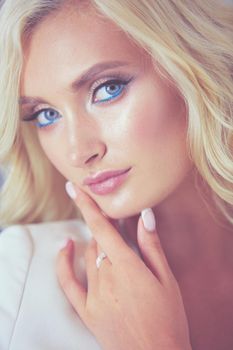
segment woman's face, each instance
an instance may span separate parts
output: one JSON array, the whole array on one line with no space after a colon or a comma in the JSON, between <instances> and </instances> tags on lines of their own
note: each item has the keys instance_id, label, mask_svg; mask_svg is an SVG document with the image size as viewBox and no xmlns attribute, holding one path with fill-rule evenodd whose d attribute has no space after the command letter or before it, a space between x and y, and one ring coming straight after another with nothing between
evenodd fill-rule
<instances>
[{"instance_id":1,"label":"woman's face","mask_svg":"<svg viewBox=\"0 0 233 350\"><path fill-rule=\"evenodd\" d=\"M134 44L122 31L109 21L97 16L93 9L81 13L64 9L59 13L46 18L35 30L30 39L25 44L25 59L21 85L22 119L33 115L37 117L35 122L41 145L48 158L64 177L76 184L90 195L107 215L115 219L131 216L140 212L143 208L152 207L158 204L173 192L186 176L192 165L187 153L186 142L186 132L187 128L185 106L176 89L156 72L148 55Z\"/></svg>"}]
</instances>

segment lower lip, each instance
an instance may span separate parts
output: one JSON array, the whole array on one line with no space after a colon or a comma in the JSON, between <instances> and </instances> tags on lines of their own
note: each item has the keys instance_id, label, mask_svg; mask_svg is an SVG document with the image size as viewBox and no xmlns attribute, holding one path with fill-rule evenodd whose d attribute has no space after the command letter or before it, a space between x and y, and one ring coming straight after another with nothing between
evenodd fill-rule
<instances>
[{"instance_id":1,"label":"lower lip","mask_svg":"<svg viewBox=\"0 0 233 350\"><path fill-rule=\"evenodd\" d=\"M107 180L97 183L89 185L88 186L91 191L95 194L101 195L105 195L111 193L115 190L124 182L128 175L129 171L129 170L125 173L121 174L114 177L108 178Z\"/></svg>"}]
</instances>

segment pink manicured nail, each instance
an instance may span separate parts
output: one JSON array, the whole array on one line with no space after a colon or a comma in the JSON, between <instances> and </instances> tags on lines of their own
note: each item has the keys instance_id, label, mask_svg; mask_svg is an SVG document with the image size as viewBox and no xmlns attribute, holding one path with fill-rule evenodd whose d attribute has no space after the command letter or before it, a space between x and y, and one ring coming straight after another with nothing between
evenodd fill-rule
<instances>
[{"instance_id":1,"label":"pink manicured nail","mask_svg":"<svg viewBox=\"0 0 233 350\"><path fill-rule=\"evenodd\" d=\"M60 250L64 249L69 251L67 252L70 252L72 250L74 242L71 238L67 238L65 241L61 242L60 242L59 246Z\"/></svg>"},{"instance_id":2,"label":"pink manicured nail","mask_svg":"<svg viewBox=\"0 0 233 350\"><path fill-rule=\"evenodd\" d=\"M69 239L65 248L69 251L73 248L73 243L74 243L72 239Z\"/></svg>"},{"instance_id":3,"label":"pink manicured nail","mask_svg":"<svg viewBox=\"0 0 233 350\"><path fill-rule=\"evenodd\" d=\"M156 225L155 217L153 212L151 208L147 208L143 210L142 209L141 215L144 226L144 227L147 231L151 232L155 231Z\"/></svg>"},{"instance_id":4,"label":"pink manicured nail","mask_svg":"<svg viewBox=\"0 0 233 350\"><path fill-rule=\"evenodd\" d=\"M67 183L66 181L65 188L67 193L71 199L75 199L77 196L74 186L72 183L73 182L68 181Z\"/></svg>"},{"instance_id":5,"label":"pink manicured nail","mask_svg":"<svg viewBox=\"0 0 233 350\"><path fill-rule=\"evenodd\" d=\"M67 247L68 243L71 239L70 238L66 238L62 240L63 241L58 242L57 246L59 251Z\"/></svg>"}]
</instances>

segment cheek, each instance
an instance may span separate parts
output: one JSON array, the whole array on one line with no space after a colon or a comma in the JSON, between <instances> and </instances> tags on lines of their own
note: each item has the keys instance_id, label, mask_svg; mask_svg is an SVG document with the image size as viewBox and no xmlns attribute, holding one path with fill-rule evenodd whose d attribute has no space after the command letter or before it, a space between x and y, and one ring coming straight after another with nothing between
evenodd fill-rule
<instances>
[{"instance_id":1,"label":"cheek","mask_svg":"<svg viewBox=\"0 0 233 350\"><path fill-rule=\"evenodd\" d=\"M59 137L59 143L57 138L53 139L51 136L47 135L43 135L43 131L39 136L39 140L42 148L46 156L53 165L62 175L66 177L67 176L66 165L67 162L66 159L67 158L64 150L66 149L65 146L61 140L63 139Z\"/></svg>"},{"instance_id":2,"label":"cheek","mask_svg":"<svg viewBox=\"0 0 233 350\"><path fill-rule=\"evenodd\" d=\"M134 144L140 145L140 148L146 150L155 152L158 155L164 153L167 148L180 144L184 145L186 137L186 119L184 105L182 101L176 97L172 98L162 97L158 99L153 98L148 101L148 100L141 101L140 106L135 109L133 122L129 131L129 136L131 140L134 140Z\"/></svg>"},{"instance_id":3,"label":"cheek","mask_svg":"<svg viewBox=\"0 0 233 350\"><path fill-rule=\"evenodd\" d=\"M143 110L142 113L144 114L138 114L136 117L131 129L129 133L130 138L136 141L135 145L136 144L140 145L142 149L145 147L149 149L155 145L156 144L162 146L160 142L160 136L166 132L162 121L155 118L155 114L150 111Z\"/></svg>"}]
</instances>

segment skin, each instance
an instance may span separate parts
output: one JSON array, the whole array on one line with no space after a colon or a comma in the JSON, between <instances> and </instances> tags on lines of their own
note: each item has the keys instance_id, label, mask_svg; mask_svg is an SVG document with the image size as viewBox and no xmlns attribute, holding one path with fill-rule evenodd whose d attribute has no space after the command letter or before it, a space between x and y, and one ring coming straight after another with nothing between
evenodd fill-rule
<instances>
[{"instance_id":1,"label":"skin","mask_svg":"<svg viewBox=\"0 0 233 350\"><path fill-rule=\"evenodd\" d=\"M111 349L112 338L125 328L125 333L120 335L123 343L116 343L116 349L123 349L126 343L135 349L152 349L160 341L160 348L189 349L187 322L183 309L184 304L189 322L193 349L211 348L217 350L224 344L230 348L233 344L230 334L233 316L220 315L215 324L210 322L213 318L213 307L224 304L223 309L233 310L232 300L233 285L230 281L233 269L232 230L221 217L213 217L194 186L195 167L189 157L186 143L187 117L185 105L175 86L159 75L159 65L155 63L155 69L148 55L109 21L99 18L90 7L81 13L67 9L43 20L36 28L30 39L25 44L25 59L21 83L21 95L43 99L44 102L22 104L22 118L44 108L51 108L60 113L61 117L54 125L37 130L41 145L48 158L65 177L86 193L86 198L80 191L76 201L94 235L96 241L88 248L86 260L91 284L96 287L84 292L72 272L72 247L65 248L58 260L58 274L60 282L70 301L105 349ZM83 183L84 178L101 170L117 170L132 167L127 180L114 192L105 196L94 195ZM116 73L121 73L132 79L120 97L107 103L94 103L89 94L91 85L101 77L101 82L113 79ZM114 60L128 62L125 66L107 70L83 85L79 91L71 89L72 83L87 69L98 63ZM138 305L138 298L144 301L146 290L140 290L141 294L136 296L128 291L127 277L122 273L130 268L130 281L140 281L140 285L154 284L153 291L147 298L152 302L135 316L131 314L128 306ZM116 232L102 213L115 221L124 218L128 236L137 244L142 254L142 260L130 252L123 241L116 241ZM140 211L148 207L153 208L157 223L155 241L147 234L138 220ZM151 339L152 343L137 344L138 338L131 333L127 326L122 327L122 314L129 314L130 325L136 319L135 334L141 334L143 339ZM108 256L101 267L101 275L96 279L95 259L100 248L105 248ZM160 323L159 310L165 310L174 322L163 322L154 334L162 334L160 339L147 336L155 331L154 325ZM116 327L112 332L102 333L105 314L112 314ZM118 286L119 295L98 295L97 289L105 290L108 282ZM113 302L120 299L120 308L112 312ZM112 247L117 248L118 256L113 260L108 257L112 255ZM166 281L158 286L158 274L162 273ZM127 264L118 269L117 264L126 257ZM164 338L164 334L180 334L176 337ZM141 329L141 318L143 314L145 327ZM92 219L99 216L98 226ZM108 236L113 239L106 248ZM82 293L82 304L76 303ZM105 318L105 329L111 321ZM160 300L159 307L155 305L155 300ZM99 309L93 309L93 305L100 305ZM181 311L178 318L176 312L177 308ZM227 286L224 290L219 290L222 285ZM138 290L139 285L134 285L134 290ZM100 329L94 325L102 324ZM208 300L201 296L208 295ZM102 266L109 267L103 271ZM209 206L214 207L209 200Z\"/></svg>"},{"instance_id":2,"label":"skin","mask_svg":"<svg viewBox=\"0 0 233 350\"><path fill-rule=\"evenodd\" d=\"M150 207L164 198L178 186L192 166L186 150L186 116L184 104L176 89L169 87L167 81L163 81L154 70L151 61L144 52L131 43L124 33L108 22L98 20L93 16L80 16L76 13L65 15L59 14L46 20L37 28L28 47L22 82L22 95L42 98L49 103L36 105L36 110L47 106L59 111L62 117L57 123L46 129L38 130L39 139L48 158L65 177L85 190L99 205L108 216L116 219L134 215L146 207ZM127 66L106 71L104 75L108 78L121 71L133 78L128 86L129 90L110 103L94 104L87 99L89 89L86 85L78 92L71 92L70 86L86 69L97 63L116 60L127 62ZM129 177L118 191L106 196L99 196L92 193L87 186L82 185L85 177L98 171L111 169L116 170L128 168L132 167ZM144 195L139 197L137 188L144 188ZM94 20L95 32L91 31Z\"/></svg>"},{"instance_id":3,"label":"skin","mask_svg":"<svg viewBox=\"0 0 233 350\"><path fill-rule=\"evenodd\" d=\"M170 269L163 251L155 228L149 231L145 230L142 220L138 223L137 237L143 260L138 257L131 248L127 246L117 230L111 225L90 197L76 188L77 197L75 201L81 211L93 234L94 238L89 245L85 255L88 289L83 288L74 274L72 266L74 253L72 241L68 242L67 246L59 253L57 264L57 271L59 282L72 305L87 326L91 330L98 340L102 349L111 350L122 350L126 348L140 350L164 350L168 349L191 350L188 326L182 299L178 285ZM94 268L97 255L102 249L107 255L99 269Z\"/></svg>"}]
</instances>

